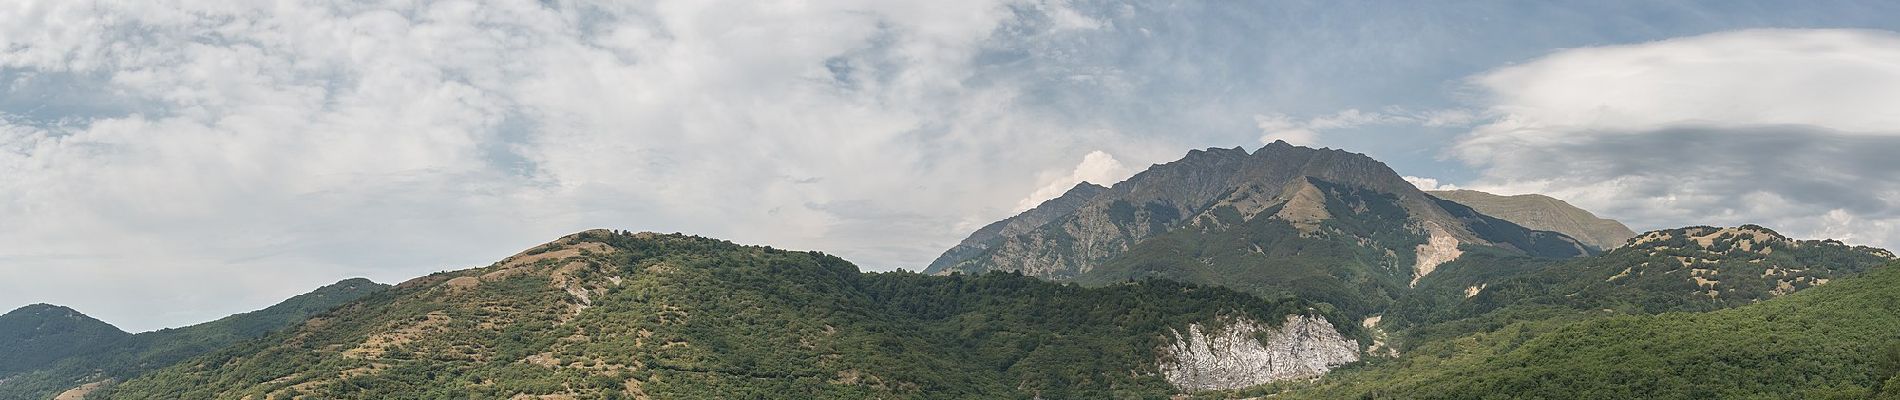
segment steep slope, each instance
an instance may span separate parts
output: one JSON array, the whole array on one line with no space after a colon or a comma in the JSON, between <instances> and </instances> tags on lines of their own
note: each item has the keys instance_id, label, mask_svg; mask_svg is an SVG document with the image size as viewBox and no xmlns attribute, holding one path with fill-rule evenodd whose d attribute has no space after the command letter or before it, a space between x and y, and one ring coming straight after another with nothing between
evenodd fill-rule
<instances>
[{"instance_id":1,"label":"steep slope","mask_svg":"<svg viewBox=\"0 0 1900 400\"><path fill-rule=\"evenodd\" d=\"M1514 397L1521 398L1631 398L1664 399L1750 398L1892 398L1900 393L1900 265L1889 263L1866 274L1755 304L1708 313L1668 313L1656 315L1620 315L1609 313L1563 319L1514 323L1493 331L1430 344L1397 359L1377 362L1348 372L1338 372L1316 385L1299 385L1285 398L1385 398L1432 399Z\"/></svg>"},{"instance_id":2,"label":"steep slope","mask_svg":"<svg viewBox=\"0 0 1900 400\"><path fill-rule=\"evenodd\" d=\"M979 255L984 251L994 246L1004 238L1021 234L1040 227L1057 218L1071 214L1096 196L1107 190L1106 187L1087 182L1082 182L1055 199L1048 200L1034 208L1012 217L986 225L936 259L923 272L927 274L934 274L963 260Z\"/></svg>"},{"instance_id":3,"label":"steep slope","mask_svg":"<svg viewBox=\"0 0 1900 400\"><path fill-rule=\"evenodd\" d=\"M19 308L0 316L0 379L44 367L57 360L95 351L130 335L109 324L90 317L70 308L46 304L35 304Z\"/></svg>"},{"instance_id":4,"label":"steep slope","mask_svg":"<svg viewBox=\"0 0 1900 400\"><path fill-rule=\"evenodd\" d=\"M1357 358L1359 332L1352 325L1333 327L1327 313L1294 300L1269 301L1225 289L1155 281L1091 288L1054 284L1014 274L945 277L905 273L862 274L846 261L817 252L795 252L688 236L596 230L571 235L483 268L434 274L410 281L270 337L187 362L106 390L99 396L110 399L255 398L713 398L1160 398L1184 389L1229 387L1312 376Z\"/></svg>"},{"instance_id":5,"label":"steep slope","mask_svg":"<svg viewBox=\"0 0 1900 400\"><path fill-rule=\"evenodd\" d=\"M1452 326L1434 328L1462 332L1475 324L1494 326L1535 316L1598 310L1651 314L1676 311L1700 312L1730 308L1766 300L1862 273L1891 261L1895 255L1885 250L1827 240L1793 240L1761 226L1745 225L1736 228L1693 227L1647 232L1630 241L1628 245L1595 257L1546 263L1499 254L1476 256L1446 266L1440 275L1427 279L1390 311L1385 319L1389 328L1400 329L1412 326L1468 319ZM1423 334L1443 336L1442 331Z\"/></svg>"},{"instance_id":6,"label":"steep slope","mask_svg":"<svg viewBox=\"0 0 1900 400\"><path fill-rule=\"evenodd\" d=\"M120 381L246 340L253 339L301 322L310 316L390 287L360 278L340 281L294 297L262 310L233 315L214 321L185 327L126 335L122 332L108 341L99 342L94 346L75 349L58 358L43 359L22 370L22 374L0 383L0 398L48 398L58 393L90 384ZM13 354L2 350L0 354Z\"/></svg>"},{"instance_id":7,"label":"steep slope","mask_svg":"<svg viewBox=\"0 0 1900 400\"><path fill-rule=\"evenodd\" d=\"M1269 297L1297 296L1336 305L1356 317L1376 312L1416 281L1475 245L1542 257L1570 257L1588 254L1588 248L1563 234L1533 230L1425 195L1382 163L1364 155L1337 150L1304 148L1277 141L1251 154L1239 148L1195 150L1179 161L1154 166L1089 198L1079 206L1049 205L1051 210L1074 209L1056 218L1038 215L1040 225L1017 234L986 232L971 237L993 243L976 252L965 246L950 250L934 264L933 273L1011 271L1050 280L1102 284L1152 277L1226 286Z\"/></svg>"},{"instance_id":8,"label":"steep slope","mask_svg":"<svg viewBox=\"0 0 1900 400\"><path fill-rule=\"evenodd\" d=\"M1559 232L1599 249L1606 250L1620 246L1637 234L1618 221L1598 217L1591 213L1561 200L1538 194L1503 196L1472 190L1452 190L1448 191L1426 191L1429 195L1469 207L1480 213L1502 219L1530 229Z\"/></svg>"}]
</instances>

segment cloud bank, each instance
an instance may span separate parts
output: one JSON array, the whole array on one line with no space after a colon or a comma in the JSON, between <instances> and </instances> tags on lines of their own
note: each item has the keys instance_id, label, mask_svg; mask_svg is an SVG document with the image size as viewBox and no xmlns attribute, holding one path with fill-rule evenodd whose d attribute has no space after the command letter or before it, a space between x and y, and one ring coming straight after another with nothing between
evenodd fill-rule
<instances>
[{"instance_id":1,"label":"cloud bank","mask_svg":"<svg viewBox=\"0 0 1900 400\"><path fill-rule=\"evenodd\" d=\"M1900 53L1900 33L1860 30L1743 30L1629 45L1571 49L1476 76L1471 81L1484 91L1491 120L1451 147L1450 154L1482 171L1470 188L1510 193L1543 192L1646 229L1705 224L1759 223L1796 236L1836 238L1862 244L1900 248L1900 138Z\"/></svg>"},{"instance_id":2,"label":"cloud bank","mask_svg":"<svg viewBox=\"0 0 1900 400\"><path fill-rule=\"evenodd\" d=\"M61 302L137 330L253 309L333 280L360 275L394 282L432 271L478 266L559 235L593 227L688 232L748 242L833 251L874 266L920 265L976 219L994 217L1046 182L1016 171L1046 169L1121 140L1100 134L1092 148L1076 147L1077 130L1018 106L1020 85L1005 77L980 78L979 54L999 28L1030 37L1096 30L1100 25L1061 2L962 1L950 2L815 1L766 6L750 2L674 1L626 3L577 1L163 2L99 1L12 2L0 12L0 266L0 303Z\"/></svg>"}]
</instances>

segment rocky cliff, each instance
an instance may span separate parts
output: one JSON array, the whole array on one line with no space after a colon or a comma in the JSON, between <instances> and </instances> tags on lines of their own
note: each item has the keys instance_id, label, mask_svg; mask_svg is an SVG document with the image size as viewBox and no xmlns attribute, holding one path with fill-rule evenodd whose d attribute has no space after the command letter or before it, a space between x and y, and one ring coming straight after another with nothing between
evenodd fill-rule
<instances>
[{"instance_id":1,"label":"rocky cliff","mask_svg":"<svg viewBox=\"0 0 1900 400\"><path fill-rule=\"evenodd\" d=\"M928 272L935 274L1007 271L1049 280L1101 285L1154 278L1223 286L1269 298L1293 297L1331 304L1354 320L1379 313L1422 277L1466 254L1470 246L1494 248L1507 253L1549 258L1564 258L1589 254L1591 248L1563 234L1529 229L1423 193L1381 162L1364 155L1340 150L1305 148L1277 141L1250 153L1240 148L1195 150L1179 160L1154 166L1108 188L1082 187L1019 216L987 227L939 258Z\"/></svg>"},{"instance_id":2,"label":"rocky cliff","mask_svg":"<svg viewBox=\"0 0 1900 400\"><path fill-rule=\"evenodd\" d=\"M1384 164L1365 155L1332 149L1315 149L1276 142L1251 153L1241 148L1194 150L1178 161L1156 165L1106 189L1080 188L1018 216L982 229L932 263L930 273L957 271L975 273L993 270L1018 271L1027 275L1060 280L1073 279L1157 235L1209 221L1213 214L1230 208L1246 221L1267 210L1273 218L1290 222L1308 235L1317 231L1322 222L1336 216L1318 185L1335 185L1380 196L1375 201L1396 206L1405 229L1422 237L1435 234L1446 237L1441 241L1480 245L1493 245L1536 253L1553 248L1576 255L1582 253L1513 239L1573 241L1566 237L1533 238L1526 228L1511 226L1519 232L1481 231L1406 181ZM1350 212L1367 213L1366 204L1346 204ZM1404 244L1397 250L1411 252L1415 244Z\"/></svg>"},{"instance_id":3,"label":"rocky cliff","mask_svg":"<svg viewBox=\"0 0 1900 400\"><path fill-rule=\"evenodd\" d=\"M1359 360L1359 344L1340 335L1333 325L1322 317L1289 314L1284 323L1275 328L1247 318L1225 317L1214 327L1205 327L1200 324L1189 325L1186 332L1175 332L1173 342L1161 351L1160 369L1169 382L1183 391L1223 390L1245 388L1276 381L1317 377L1339 365Z\"/></svg>"},{"instance_id":4,"label":"rocky cliff","mask_svg":"<svg viewBox=\"0 0 1900 400\"><path fill-rule=\"evenodd\" d=\"M935 273L961 261L978 255L995 245L1003 238L1018 235L1038 228L1057 218L1071 214L1096 196L1107 190L1106 187L1083 181L1060 196L1045 202L1016 216L992 223L981 228L933 261L923 272L927 274Z\"/></svg>"}]
</instances>

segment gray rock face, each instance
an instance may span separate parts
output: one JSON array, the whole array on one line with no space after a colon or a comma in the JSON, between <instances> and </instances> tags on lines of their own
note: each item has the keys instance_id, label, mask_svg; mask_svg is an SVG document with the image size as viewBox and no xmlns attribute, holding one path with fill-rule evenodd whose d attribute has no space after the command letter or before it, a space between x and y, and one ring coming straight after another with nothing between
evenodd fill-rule
<instances>
[{"instance_id":1,"label":"gray rock face","mask_svg":"<svg viewBox=\"0 0 1900 400\"><path fill-rule=\"evenodd\" d=\"M1165 378L1178 389L1189 392L1211 390L1239 389L1277 381L1318 377L1339 365L1359 360L1359 344L1342 336L1331 323L1319 316L1288 315L1285 323L1276 329L1245 317L1223 317L1219 328L1208 330L1197 324L1190 325L1185 333L1175 332L1174 341L1160 351L1159 366Z\"/></svg>"},{"instance_id":2,"label":"gray rock face","mask_svg":"<svg viewBox=\"0 0 1900 400\"><path fill-rule=\"evenodd\" d=\"M960 261L971 258L996 245L1002 238L1022 234L1041 227L1055 219L1071 214L1108 188L1088 182L1082 182L1057 198L1046 201L1038 206L1013 217L992 223L981 228L952 248L943 253L923 271L927 274L937 274Z\"/></svg>"},{"instance_id":3,"label":"gray rock face","mask_svg":"<svg viewBox=\"0 0 1900 400\"><path fill-rule=\"evenodd\" d=\"M974 274L990 270L1019 271L1027 275L1058 280L1071 278L1153 236L1184 226L1218 205L1252 202L1241 210L1248 213L1301 198L1297 190L1307 178L1364 188L1392 195L1415 222L1435 222L1460 242L1486 244L1484 239L1382 163L1362 154L1330 149L1314 149L1277 142L1250 153L1241 148L1194 150L1179 161L1156 165L1112 187L1086 190L1085 196L1066 195L1009 220L982 229L935 261L927 272L963 271ZM1318 210L1295 209L1306 213L1281 216L1308 225L1319 218Z\"/></svg>"}]
</instances>

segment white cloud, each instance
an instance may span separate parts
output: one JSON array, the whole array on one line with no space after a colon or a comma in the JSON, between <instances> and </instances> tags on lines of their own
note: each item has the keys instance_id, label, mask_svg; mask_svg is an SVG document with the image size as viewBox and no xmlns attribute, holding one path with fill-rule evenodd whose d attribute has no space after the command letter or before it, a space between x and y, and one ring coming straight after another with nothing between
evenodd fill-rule
<instances>
[{"instance_id":1,"label":"white cloud","mask_svg":"<svg viewBox=\"0 0 1900 400\"><path fill-rule=\"evenodd\" d=\"M1466 126L1477 120L1477 114L1469 110L1457 109L1439 109L1423 111L1412 111L1399 107L1389 107L1384 111L1364 111L1357 109L1347 109L1330 114L1301 119L1278 113L1254 115L1256 126L1263 134L1259 139L1262 144L1282 140L1295 145L1314 146L1320 145L1321 133L1328 131L1347 130L1364 127L1404 125L1431 127L1447 127Z\"/></svg>"},{"instance_id":2,"label":"white cloud","mask_svg":"<svg viewBox=\"0 0 1900 400\"><path fill-rule=\"evenodd\" d=\"M1900 167L1900 116L1891 109L1900 102L1900 33L1855 30L1752 30L1711 34L1630 45L1574 49L1478 75L1471 81L1487 93L1489 124L1478 127L1450 150L1457 158L1483 170L1471 188L1508 193L1545 192L1632 224L1639 229L1701 224L1761 223L1797 236L1842 238L1879 246L1899 247L1900 200L1888 195L1900 189L1891 174Z\"/></svg>"},{"instance_id":3,"label":"white cloud","mask_svg":"<svg viewBox=\"0 0 1900 400\"><path fill-rule=\"evenodd\" d=\"M1403 176L1402 178L1415 186L1419 189L1428 191L1443 190L1456 190L1461 188L1456 185L1447 183L1442 183L1437 179L1433 178L1410 176Z\"/></svg>"},{"instance_id":4,"label":"white cloud","mask_svg":"<svg viewBox=\"0 0 1900 400\"><path fill-rule=\"evenodd\" d=\"M1264 133L1259 140L1263 143L1270 143L1276 141L1284 141L1296 145L1311 146L1316 144L1318 132L1308 127L1307 123L1303 122L1282 114L1255 115L1256 125Z\"/></svg>"},{"instance_id":5,"label":"white cloud","mask_svg":"<svg viewBox=\"0 0 1900 400\"><path fill-rule=\"evenodd\" d=\"M1105 152L1097 150L1089 153L1065 176L1059 176L1044 180L1047 182L1033 193L1019 201L1014 211L1019 212L1026 211L1044 202L1060 196L1082 182L1088 182L1103 186L1111 186L1131 176L1135 171L1125 166L1111 155Z\"/></svg>"},{"instance_id":6,"label":"white cloud","mask_svg":"<svg viewBox=\"0 0 1900 400\"><path fill-rule=\"evenodd\" d=\"M1065 4L1045 3L1046 17L1000 1L906 3L840 0L765 6L750 2L665 1L627 4L529 1L181 3L97 1L0 4L0 76L11 97L83 96L117 108L66 113L51 121L0 103L0 241L0 304L64 303L135 330L204 320L269 304L327 281L360 275L393 282L432 271L482 265L557 235L594 227L687 232L782 247L824 249L876 268L920 264L967 232L952 229L969 216L992 214L1045 182L1016 172L1072 163L1082 129L1039 117L1017 105L1017 86L1002 77L971 84L978 52L999 26L1013 18L1044 18L1067 29L1088 28L1090 20ZM1095 135L1091 148L1118 148L1121 137ZM84 89L87 93L21 93L31 88ZM1113 158L1090 157L1092 168L1117 167Z\"/></svg>"},{"instance_id":7,"label":"white cloud","mask_svg":"<svg viewBox=\"0 0 1900 400\"><path fill-rule=\"evenodd\" d=\"M1538 6L1538 19L1404 7L1285 10L1226 3L1103 4L1052 0L909 2L830 0L792 2L519 0L198 2L77 0L0 2L0 244L0 306L42 301L69 304L134 330L198 321L258 307L330 280L359 274L391 282L431 271L481 265L558 234L596 227L689 232L750 243L825 250L873 268L921 264L980 225L1004 217L1030 193L1076 174L1077 156L1095 150L1134 167L1179 158L1182 149L1221 146L1281 131L1298 143L1380 144L1395 158L1429 156L1412 141L1354 140L1338 133L1374 126L1460 126L1493 111L1431 110L1437 82L1469 73L1461 68L1544 48L1610 39L1564 6ZM1527 26L1484 24L1485 30L1436 28L1478 21L1569 21L1571 34L1496 43L1477 52L1454 49ZM1348 111L1248 120L1243 110L1333 110ZM1862 204L1841 204L1847 226L1881 221ZM1418 106L1362 111L1346 107L1381 102ZM1329 30L1298 29L1316 18L1342 22ZM1640 189L1640 179L1602 179ZM1673 199L1716 198L1686 191Z\"/></svg>"},{"instance_id":8,"label":"white cloud","mask_svg":"<svg viewBox=\"0 0 1900 400\"><path fill-rule=\"evenodd\" d=\"M1045 1L1036 4L1036 8L1047 14L1057 31L1068 30L1091 30L1104 28L1108 22L1084 15L1076 10L1068 0Z\"/></svg>"},{"instance_id":9,"label":"white cloud","mask_svg":"<svg viewBox=\"0 0 1900 400\"><path fill-rule=\"evenodd\" d=\"M1525 64L1503 68L1475 77L1475 83L1491 91L1494 112L1503 113L1526 127L1584 128L1617 132L1638 131L1664 125L1689 123L1722 126L1793 124L1821 126L1847 133L1890 134L1900 129L1900 113L1891 112L1891 101L1900 98L1900 73L1894 66L1900 36L1892 32L1851 30L1770 30L1726 32L1630 45L1575 49L1559 52Z\"/></svg>"}]
</instances>

